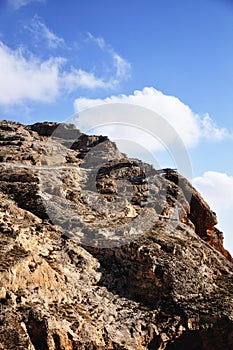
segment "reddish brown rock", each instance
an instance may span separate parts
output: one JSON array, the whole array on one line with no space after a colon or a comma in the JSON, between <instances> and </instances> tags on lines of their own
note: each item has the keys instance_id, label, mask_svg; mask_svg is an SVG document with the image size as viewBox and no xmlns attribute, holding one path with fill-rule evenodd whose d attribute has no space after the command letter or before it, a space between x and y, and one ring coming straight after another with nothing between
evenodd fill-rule
<instances>
[{"instance_id":1,"label":"reddish brown rock","mask_svg":"<svg viewBox=\"0 0 233 350\"><path fill-rule=\"evenodd\" d=\"M179 184L186 198L190 198L190 212L188 215L188 217L194 225L195 232L204 240L224 255L229 261L233 261L231 256L229 252L224 248L223 243L223 233L218 230L215 226L218 223L216 213L211 210L209 206L198 191L184 178L180 174L177 181L177 173L171 170L167 172L167 179L175 183L179 180Z\"/></svg>"}]
</instances>

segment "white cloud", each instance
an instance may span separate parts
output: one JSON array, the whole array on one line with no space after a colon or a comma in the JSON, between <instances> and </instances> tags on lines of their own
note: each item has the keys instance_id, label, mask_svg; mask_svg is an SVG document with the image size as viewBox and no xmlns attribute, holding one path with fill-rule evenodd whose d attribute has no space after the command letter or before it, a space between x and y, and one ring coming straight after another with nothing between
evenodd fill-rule
<instances>
[{"instance_id":1,"label":"white cloud","mask_svg":"<svg viewBox=\"0 0 233 350\"><path fill-rule=\"evenodd\" d=\"M114 60L114 65L116 69L116 77L119 79L124 79L128 76L130 69L131 68L129 63L118 54L116 52L112 52L113 62Z\"/></svg>"},{"instance_id":2,"label":"white cloud","mask_svg":"<svg viewBox=\"0 0 233 350\"><path fill-rule=\"evenodd\" d=\"M116 103L123 103L137 105L147 108L154 111L164 118L176 131L184 143L186 147L193 147L197 145L201 138L205 138L211 140L220 140L227 137L233 137L226 129L218 128L208 114L203 117L195 113L186 105L176 97L166 95L159 91L151 87L147 87L140 91L136 91L131 95L112 96L104 99L95 99L79 98L75 100L74 105L75 112L78 112L87 108L93 107L98 105ZM146 129L150 129L151 125L146 125ZM132 123L134 118L132 114Z\"/></svg>"},{"instance_id":3,"label":"white cloud","mask_svg":"<svg viewBox=\"0 0 233 350\"><path fill-rule=\"evenodd\" d=\"M55 34L45 25L40 18L36 15L31 21L29 25L24 27L28 30L33 33L34 38L36 42L43 42L43 46L45 42L46 42L49 48L65 47L65 43L63 38L59 37Z\"/></svg>"},{"instance_id":4,"label":"white cloud","mask_svg":"<svg viewBox=\"0 0 233 350\"><path fill-rule=\"evenodd\" d=\"M202 132L202 136L207 139L210 140L215 140L219 141L223 139L230 138L232 138L233 136L226 128L219 128L216 124L207 113L203 118L200 118L200 125Z\"/></svg>"},{"instance_id":5,"label":"white cloud","mask_svg":"<svg viewBox=\"0 0 233 350\"><path fill-rule=\"evenodd\" d=\"M0 67L4 67L0 72L0 105L7 107L11 105L25 103L25 101L50 102L54 100L61 93L70 93L78 89L87 89L91 90L98 89L113 89L119 84L121 80L125 79L130 67L129 63L127 62L109 46L105 43L104 39L95 37L89 34L89 38L97 44L100 49L106 51L111 54L112 62L112 73L110 76L106 74L98 75L91 71L87 71L79 67L72 66L66 57L52 56L47 59L41 59L30 52L20 47L14 50L0 42ZM29 25L25 28L33 33L35 40L46 42L49 48L62 48L70 52L63 38L59 37L54 33L42 22L38 16L35 16ZM26 4L26 2L14 1L15 6Z\"/></svg>"},{"instance_id":6,"label":"white cloud","mask_svg":"<svg viewBox=\"0 0 233 350\"><path fill-rule=\"evenodd\" d=\"M106 47L107 46L105 40L101 37L96 37L89 32L88 31L87 35L90 40L94 42L98 45L100 49L104 50Z\"/></svg>"},{"instance_id":7,"label":"white cloud","mask_svg":"<svg viewBox=\"0 0 233 350\"><path fill-rule=\"evenodd\" d=\"M225 210L231 209L233 213L233 176L230 176L224 173L209 171L204 173L201 177L194 178L192 182L194 187L195 187L201 192L203 196L214 210L218 212Z\"/></svg>"},{"instance_id":8,"label":"white cloud","mask_svg":"<svg viewBox=\"0 0 233 350\"><path fill-rule=\"evenodd\" d=\"M109 54L112 59L116 72L115 73L115 78L110 81L110 85L114 86L118 84L120 80L122 80L128 78L130 73L131 67L130 63L120 55L109 45L108 45L102 37L96 37L94 36L90 33L88 33L88 39L89 39L97 45L100 49L108 54Z\"/></svg>"},{"instance_id":9,"label":"white cloud","mask_svg":"<svg viewBox=\"0 0 233 350\"><path fill-rule=\"evenodd\" d=\"M70 72L64 72L62 76L63 87L68 91L70 91L70 92L75 90L79 87L84 87L91 90L99 88L107 88L108 86L108 82L106 82L102 79L95 76L93 73L84 71L85 70L72 68Z\"/></svg>"},{"instance_id":10,"label":"white cloud","mask_svg":"<svg viewBox=\"0 0 233 350\"><path fill-rule=\"evenodd\" d=\"M17 10L18 9L23 6L25 6L32 2L45 2L45 0L8 0L8 2L13 8Z\"/></svg>"},{"instance_id":11,"label":"white cloud","mask_svg":"<svg viewBox=\"0 0 233 350\"><path fill-rule=\"evenodd\" d=\"M12 50L0 42L0 66L5 68L0 70L0 104L5 105L23 102L23 100L28 99L34 101L41 101L46 102L52 100L57 96L59 88L59 69L63 62L63 58L55 58L44 61L40 61L33 56L26 57L26 55L22 49Z\"/></svg>"},{"instance_id":12,"label":"white cloud","mask_svg":"<svg viewBox=\"0 0 233 350\"><path fill-rule=\"evenodd\" d=\"M60 57L52 57L47 60L40 60L29 52L27 52L21 48L14 50L11 49L0 41L0 66L5 68L0 70L0 104L4 106L23 103L25 101L49 102L54 100L61 92L71 92L79 88L93 89L98 88L104 88L108 85L103 79L96 77L93 73L71 67L64 69L67 59Z\"/></svg>"}]
</instances>

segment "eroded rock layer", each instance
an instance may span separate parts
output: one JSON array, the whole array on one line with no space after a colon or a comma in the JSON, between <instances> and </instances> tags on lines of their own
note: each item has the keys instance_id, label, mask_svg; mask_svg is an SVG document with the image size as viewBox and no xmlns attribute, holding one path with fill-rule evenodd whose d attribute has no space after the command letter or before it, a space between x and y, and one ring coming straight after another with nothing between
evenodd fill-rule
<instances>
[{"instance_id":1,"label":"eroded rock layer","mask_svg":"<svg viewBox=\"0 0 233 350\"><path fill-rule=\"evenodd\" d=\"M216 215L189 182L175 171L170 169L156 170L141 161L129 158L118 150L115 144L103 136L87 136L71 125L51 123L39 123L29 126L3 120L0 124L0 329L0 349L45 350L103 350L107 349L142 350L184 350L212 350L233 349L233 275L232 258L223 246L223 235L215 226L217 222Z\"/></svg>"}]
</instances>

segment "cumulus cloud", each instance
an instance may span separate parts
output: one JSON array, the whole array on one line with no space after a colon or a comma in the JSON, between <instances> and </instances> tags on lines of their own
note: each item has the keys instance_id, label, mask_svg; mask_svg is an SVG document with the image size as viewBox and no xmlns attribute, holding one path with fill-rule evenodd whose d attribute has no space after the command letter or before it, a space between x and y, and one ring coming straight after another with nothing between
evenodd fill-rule
<instances>
[{"instance_id":1,"label":"cumulus cloud","mask_svg":"<svg viewBox=\"0 0 233 350\"><path fill-rule=\"evenodd\" d=\"M88 108L104 104L123 103L137 105L147 108L154 111L166 120L174 129L178 134L184 143L186 147L193 147L197 145L201 138L205 138L209 140L219 140L233 136L226 129L218 127L208 115L201 116L193 112L190 107L185 104L176 97L166 95L152 87L147 87L140 91L136 91L131 95L112 96L104 99L95 99L79 98L75 100L74 105L75 112L79 112ZM145 125L146 128L150 130L153 125ZM132 114L132 123L135 117ZM111 135L112 138L115 135Z\"/></svg>"},{"instance_id":2,"label":"cumulus cloud","mask_svg":"<svg viewBox=\"0 0 233 350\"><path fill-rule=\"evenodd\" d=\"M25 26L26 29L30 31L33 35L36 42L43 42L43 44L47 43L48 47L51 48L63 47L65 44L64 39L58 36L50 30L40 18L36 15L31 21L29 25Z\"/></svg>"},{"instance_id":3,"label":"cumulus cloud","mask_svg":"<svg viewBox=\"0 0 233 350\"><path fill-rule=\"evenodd\" d=\"M20 103L26 101L49 102L54 100L61 92L71 92L79 88L93 89L105 87L105 82L100 78L96 77L93 73L71 67L65 69L64 67L67 62L66 58L58 57L52 57L47 60L41 60L30 53L21 48L14 50L5 45L0 40L0 66L5 68L0 70L0 104L4 106Z\"/></svg>"},{"instance_id":4,"label":"cumulus cloud","mask_svg":"<svg viewBox=\"0 0 233 350\"><path fill-rule=\"evenodd\" d=\"M199 190L210 205L216 212L222 212L223 210L227 210L231 209L233 212L233 176L230 176L225 173L216 172L212 171L208 171L203 174L203 176L194 178L192 182L194 187L195 187Z\"/></svg>"},{"instance_id":5,"label":"cumulus cloud","mask_svg":"<svg viewBox=\"0 0 233 350\"><path fill-rule=\"evenodd\" d=\"M41 101L45 102L53 99L57 96L59 88L59 70L64 60L60 58L55 58L44 61L40 61L33 56L26 57L26 53L22 49L12 50L0 42L0 66L5 68L0 70L0 104L4 105L18 103L26 99L29 99L33 101Z\"/></svg>"},{"instance_id":6,"label":"cumulus cloud","mask_svg":"<svg viewBox=\"0 0 233 350\"><path fill-rule=\"evenodd\" d=\"M32 2L45 2L45 0L8 0L8 2L13 8L17 10L18 9L23 6L25 6Z\"/></svg>"}]
</instances>

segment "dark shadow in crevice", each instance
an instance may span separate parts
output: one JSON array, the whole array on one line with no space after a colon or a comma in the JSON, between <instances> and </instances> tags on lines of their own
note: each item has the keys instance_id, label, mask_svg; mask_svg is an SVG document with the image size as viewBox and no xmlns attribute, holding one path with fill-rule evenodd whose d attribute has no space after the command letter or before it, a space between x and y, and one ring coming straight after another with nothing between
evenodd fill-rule
<instances>
[{"instance_id":1,"label":"dark shadow in crevice","mask_svg":"<svg viewBox=\"0 0 233 350\"><path fill-rule=\"evenodd\" d=\"M40 319L32 310L29 313L28 319L26 323L26 325L27 331L31 341L35 348L35 350L48 350L49 348L47 342L47 336L48 338L47 329L47 323L45 319L44 318Z\"/></svg>"},{"instance_id":2,"label":"dark shadow in crevice","mask_svg":"<svg viewBox=\"0 0 233 350\"><path fill-rule=\"evenodd\" d=\"M166 347L165 350L224 350L233 350L233 327L226 318L226 320L223 319L215 324L210 325L210 328L206 329L194 330L189 330L184 333L177 339Z\"/></svg>"}]
</instances>

